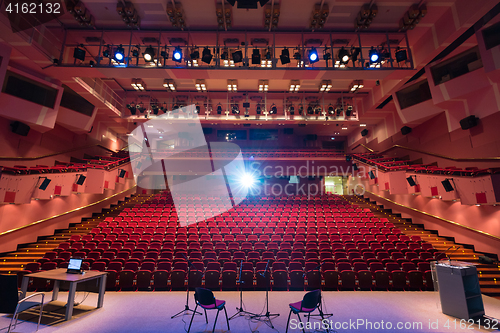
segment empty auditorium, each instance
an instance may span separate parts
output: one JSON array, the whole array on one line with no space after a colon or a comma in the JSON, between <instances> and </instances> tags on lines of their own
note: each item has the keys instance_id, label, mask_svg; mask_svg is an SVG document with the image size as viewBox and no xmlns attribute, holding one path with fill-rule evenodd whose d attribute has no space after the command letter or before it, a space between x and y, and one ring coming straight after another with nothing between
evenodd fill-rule
<instances>
[{"instance_id":1,"label":"empty auditorium","mask_svg":"<svg viewBox=\"0 0 500 333\"><path fill-rule=\"evenodd\" d=\"M489 0L47 0L0 1L0 332L85 333L169 332L302 333L410 332L415 333L500 332L500 1Z\"/></svg>"}]
</instances>

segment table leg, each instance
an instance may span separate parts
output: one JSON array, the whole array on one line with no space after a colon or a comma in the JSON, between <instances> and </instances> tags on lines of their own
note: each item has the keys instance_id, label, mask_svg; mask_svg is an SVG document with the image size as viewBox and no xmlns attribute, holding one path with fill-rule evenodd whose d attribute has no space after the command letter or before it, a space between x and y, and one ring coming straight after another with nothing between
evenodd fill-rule
<instances>
[{"instance_id":1,"label":"table leg","mask_svg":"<svg viewBox=\"0 0 500 333\"><path fill-rule=\"evenodd\" d=\"M60 282L59 280L55 280L54 283L53 289L52 300L53 301L57 300L59 291Z\"/></svg>"},{"instance_id":2,"label":"table leg","mask_svg":"<svg viewBox=\"0 0 500 333\"><path fill-rule=\"evenodd\" d=\"M69 292L68 297L68 299L66 307L66 315L65 320L70 320L72 317L74 302L75 295L77 283L75 282L70 282Z\"/></svg>"},{"instance_id":3,"label":"table leg","mask_svg":"<svg viewBox=\"0 0 500 333\"><path fill-rule=\"evenodd\" d=\"M26 297L27 290L29 281L29 277L23 276L21 288L21 297L22 299Z\"/></svg>"},{"instance_id":4,"label":"table leg","mask_svg":"<svg viewBox=\"0 0 500 333\"><path fill-rule=\"evenodd\" d=\"M104 293L105 295L106 281L107 275L105 274L101 276L99 280L99 294L98 299L97 308L101 308L103 305Z\"/></svg>"}]
</instances>

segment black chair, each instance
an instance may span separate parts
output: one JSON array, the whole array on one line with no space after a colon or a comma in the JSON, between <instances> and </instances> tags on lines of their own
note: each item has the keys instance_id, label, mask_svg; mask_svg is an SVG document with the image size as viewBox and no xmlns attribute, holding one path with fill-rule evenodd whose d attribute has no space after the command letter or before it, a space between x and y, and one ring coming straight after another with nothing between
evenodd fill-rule
<instances>
[{"instance_id":1,"label":"black chair","mask_svg":"<svg viewBox=\"0 0 500 333\"><path fill-rule=\"evenodd\" d=\"M7 333L11 332L12 321L15 319L14 328L16 327L19 313L40 305L40 312L37 327L37 332L40 323L43 310L44 294L39 292L31 295L19 300L19 294L17 286L17 275L0 275L0 313L13 314ZM39 302L30 301L30 299L37 296L41 296L41 301Z\"/></svg>"},{"instance_id":2,"label":"black chair","mask_svg":"<svg viewBox=\"0 0 500 333\"><path fill-rule=\"evenodd\" d=\"M299 313L306 313L308 317L308 322L312 312L317 309L318 309L323 322L324 318L324 315L321 308L321 290L317 289L309 292L305 294L302 301L297 302L289 304L290 308L290 312L288 318L286 326L286 332L288 332L289 323L292 312L297 314L300 323L302 321ZM305 333L304 327L303 332Z\"/></svg>"},{"instance_id":3,"label":"black chair","mask_svg":"<svg viewBox=\"0 0 500 333\"><path fill-rule=\"evenodd\" d=\"M195 314L198 306L203 307L205 314L206 322L208 325L208 319L206 310L217 310L217 312L212 332L213 333L215 329L219 313L222 309L225 312L228 329L229 331L229 323L227 313L225 306L225 301L215 299L215 298L211 290L203 288L195 288L195 294L194 294L196 306L195 308L190 322L189 327L187 332L189 333L192 323Z\"/></svg>"}]
</instances>

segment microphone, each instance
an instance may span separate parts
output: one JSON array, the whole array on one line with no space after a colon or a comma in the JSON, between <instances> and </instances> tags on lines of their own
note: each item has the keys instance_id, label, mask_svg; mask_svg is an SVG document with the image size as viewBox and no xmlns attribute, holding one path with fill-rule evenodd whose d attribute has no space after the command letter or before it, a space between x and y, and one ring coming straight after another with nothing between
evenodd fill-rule
<instances>
[{"instance_id":1,"label":"microphone","mask_svg":"<svg viewBox=\"0 0 500 333\"><path fill-rule=\"evenodd\" d=\"M457 251L457 250L461 248L459 245L457 248L450 253L448 255L448 259L450 266L451 264L451 259L450 255Z\"/></svg>"},{"instance_id":2,"label":"microphone","mask_svg":"<svg viewBox=\"0 0 500 333\"><path fill-rule=\"evenodd\" d=\"M268 259L267 262L266 269L265 267L264 274L260 273L259 273L262 277L266 277L268 268L270 261L270 259Z\"/></svg>"}]
</instances>

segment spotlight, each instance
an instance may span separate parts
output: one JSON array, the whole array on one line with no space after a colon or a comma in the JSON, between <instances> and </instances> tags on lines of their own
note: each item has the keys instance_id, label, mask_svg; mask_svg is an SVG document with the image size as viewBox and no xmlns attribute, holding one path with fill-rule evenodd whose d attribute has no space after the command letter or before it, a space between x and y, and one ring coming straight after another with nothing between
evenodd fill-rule
<instances>
[{"instance_id":1,"label":"spotlight","mask_svg":"<svg viewBox=\"0 0 500 333\"><path fill-rule=\"evenodd\" d=\"M86 51L85 50L78 47L77 46L74 50L73 57L76 59L83 61L85 60Z\"/></svg>"},{"instance_id":2,"label":"spotlight","mask_svg":"<svg viewBox=\"0 0 500 333\"><path fill-rule=\"evenodd\" d=\"M357 59L359 55L361 50L359 49L361 48L352 48L351 51L351 57L353 62L357 61Z\"/></svg>"},{"instance_id":3,"label":"spotlight","mask_svg":"<svg viewBox=\"0 0 500 333\"><path fill-rule=\"evenodd\" d=\"M240 178L239 181L240 184L244 187L248 188L252 187L256 184L256 180L254 176L248 173L243 173Z\"/></svg>"},{"instance_id":4,"label":"spotlight","mask_svg":"<svg viewBox=\"0 0 500 333\"><path fill-rule=\"evenodd\" d=\"M132 51L132 56L137 58L138 57L139 57L140 52L140 48L137 44L134 49Z\"/></svg>"},{"instance_id":5,"label":"spotlight","mask_svg":"<svg viewBox=\"0 0 500 333\"><path fill-rule=\"evenodd\" d=\"M314 111L312 106L310 104L307 108L307 113L310 114L314 114Z\"/></svg>"},{"instance_id":6,"label":"spotlight","mask_svg":"<svg viewBox=\"0 0 500 333\"><path fill-rule=\"evenodd\" d=\"M301 54L297 48L296 50L293 57L294 59L300 61L301 59Z\"/></svg>"},{"instance_id":7,"label":"spotlight","mask_svg":"<svg viewBox=\"0 0 500 333\"><path fill-rule=\"evenodd\" d=\"M196 103L195 109L195 113L198 114L200 113L200 106L197 104Z\"/></svg>"},{"instance_id":8,"label":"spotlight","mask_svg":"<svg viewBox=\"0 0 500 333\"><path fill-rule=\"evenodd\" d=\"M172 55L172 60L179 63L182 62L182 57L183 57L182 53L182 49L178 46L176 47L175 47L173 52Z\"/></svg>"},{"instance_id":9,"label":"spotlight","mask_svg":"<svg viewBox=\"0 0 500 333\"><path fill-rule=\"evenodd\" d=\"M136 107L134 104L128 104L127 107L129 110L131 114L132 115L136 115L137 108Z\"/></svg>"},{"instance_id":10,"label":"spotlight","mask_svg":"<svg viewBox=\"0 0 500 333\"><path fill-rule=\"evenodd\" d=\"M93 60L90 60L89 63L90 67L93 67L95 63Z\"/></svg>"},{"instance_id":11,"label":"spotlight","mask_svg":"<svg viewBox=\"0 0 500 333\"><path fill-rule=\"evenodd\" d=\"M260 64L261 59L260 50L256 48L254 48L252 54L252 64Z\"/></svg>"},{"instance_id":12,"label":"spotlight","mask_svg":"<svg viewBox=\"0 0 500 333\"><path fill-rule=\"evenodd\" d=\"M333 115L335 114L335 111L331 103L328 108L328 114Z\"/></svg>"},{"instance_id":13,"label":"spotlight","mask_svg":"<svg viewBox=\"0 0 500 333\"><path fill-rule=\"evenodd\" d=\"M228 49L226 48L224 48L222 53L221 55L221 59L223 60L227 60L228 58Z\"/></svg>"},{"instance_id":14,"label":"spotlight","mask_svg":"<svg viewBox=\"0 0 500 333\"><path fill-rule=\"evenodd\" d=\"M220 115L222 114L222 107L220 103L217 105L217 114Z\"/></svg>"},{"instance_id":15,"label":"spotlight","mask_svg":"<svg viewBox=\"0 0 500 333\"><path fill-rule=\"evenodd\" d=\"M349 52L343 47L339 50L338 54L338 58L341 62L341 63L345 64L349 61L350 55L349 57Z\"/></svg>"},{"instance_id":16,"label":"spotlight","mask_svg":"<svg viewBox=\"0 0 500 333\"><path fill-rule=\"evenodd\" d=\"M282 51L280 56L281 64L284 65L290 63L290 59L289 50L285 47Z\"/></svg>"},{"instance_id":17,"label":"spotlight","mask_svg":"<svg viewBox=\"0 0 500 333\"><path fill-rule=\"evenodd\" d=\"M239 105L237 104L233 104L232 107L232 113L235 114L240 114Z\"/></svg>"},{"instance_id":18,"label":"spotlight","mask_svg":"<svg viewBox=\"0 0 500 333\"><path fill-rule=\"evenodd\" d=\"M212 60L213 57L209 48L207 47L205 47L202 53L202 61L208 64L210 64Z\"/></svg>"},{"instance_id":19,"label":"spotlight","mask_svg":"<svg viewBox=\"0 0 500 333\"><path fill-rule=\"evenodd\" d=\"M316 49L314 47L309 50L308 57L310 63L314 63L318 61L319 59L318 53Z\"/></svg>"},{"instance_id":20,"label":"spotlight","mask_svg":"<svg viewBox=\"0 0 500 333\"><path fill-rule=\"evenodd\" d=\"M109 58L110 54L110 47L108 44L107 47L103 52L103 57L108 58Z\"/></svg>"},{"instance_id":21,"label":"spotlight","mask_svg":"<svg viewBox=\"0 0 500 333\"><path fill-rule=\"evenodd\" d=\"M406 50L401 50L398 46L396 49L395 56L397 63L408 60L407 59L407 54Z\"/></svg>"},{"instance_id":22,"label":"spotlight","mask_svg":"<svg viewBox=\"0 0 500 333\"><path fill-rule=\"evenodd\" d=\"M272 56L271 50L268 46L268 49L266 53L266 58L267 60L271 60Z\"/></svg>"},{"instance_id":23,"label":"spotlight","mask_svg":"<svg viewBox=\"0 0 500 333\"><path fill-rule=\"evenodd\" d=\"M377 50L372 47L370 51L369 50L369 55L370 63L375 63L379 61L380 56L378 50Z\"/></svg>"},{"instance_id":24,"label":"spotlight","mask_svg":"<svg viewBox=\"0 0 500 333\"><path fill-rule=\"evenodd\" d=\"M143 57L146 62L152 62L155 56L155 49L150 45L147 49L146 47L144 54L143 52Z\"/></svg>"},{"instance_id":25,"label":"spotlight","mask_svg":"<svg viewBox=\"0 0 500 333\"><path fill-rule=\"evenodd\" d=\"M260 115L262 110L261 111L261 107L260 104L257 104L256 108L256 112L259 116Z\"/></svg>"},{"instance_id":26,"label":"spotlight","mask_svg":"<svg viewBox=\"0 0 500 333\"><path fill-rule=\"evenodd\" d=\"M190 54L190 59L192 60L199 59L200 53L199 55L199 51L198 49L194 50L194 48Z\"/></svg>"},{"instance_id":27,"label":"spotlight","mask_svg":"<svg viewBox=\"0 0 500 333\"><path fill-rule=\"evenodd\" d=\"M234 62L234 63L238 63L242 62L243 58L243 55L241 50L238 50L232 53L232 58Z\"/></svg>"},{"instance_id":28,"label":"spotlight","mask_svg":"<svg viewBox=\"0 0 500 333\"><path fill-rule=\"evenodd\" d=\"M152 104L151 107L151 109L155 115L158 115L159 109L158 105L154 104Z\"/></svg>"},{"instance_id":29,"label":"spotlight","mask_svg":"<svg viewBox=\"0 0 500 333\"><path fill-rule=\"evenodd\" d=\"M294 115L295 111L295 109L293 105L292 104L289 108L289 111L290 115Z\"/></svg>"},{"instance_id":30,"label":"spotlight","mask_svg":"<svg viewBox=\"0 0 500 333\"><path fill-rule=\"evenodd\" d=\"M323 60L328 61L330 58L331 60L331 56L330 52L329 52L327 47L325 46L323 53Z\"/></svg>"},{"instance_id":31,"label":"spotlight","mask_svg":"<svg viewBox=\"0 0 500 333\"><path fill-rule=\"evenodd\" d=\"M123 61L124 59L124 47L123 49L122 44L120 44L120 45L116 50L114 54L114 59L119 62Z\"/></svg>"},{"instance_id":32,"label":"spotlight","mask_svg":"<svg viewBox=\"0 0 500 333\"><path fill-rule=\"evenodd\" d=\"M298 113L301 115L303 115L303 110L304 112L303 108L303 105L299 105Z\"/></svg>"},{"instance_id":33,"label":"spotlight","mask_svg":"<svg viewBox=\"0 0 500 333\"><path fill-rule=\"evenodd\" d=\"M277 114L277 108L275 104L273 104L270 109L269 114Z\"/></svg>"}]
</instances>

